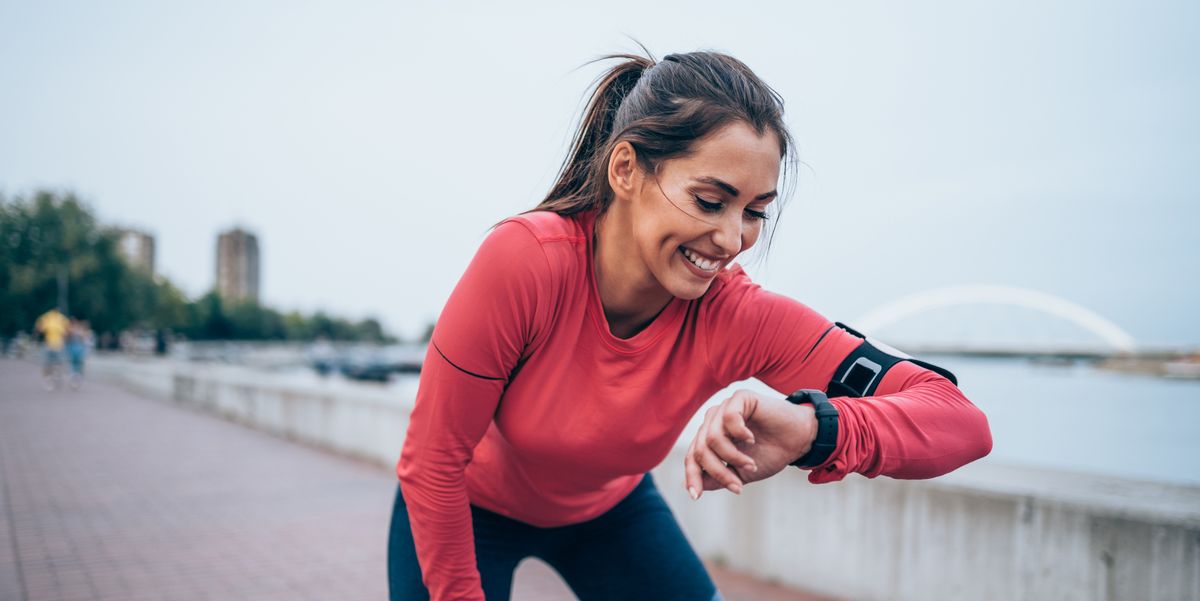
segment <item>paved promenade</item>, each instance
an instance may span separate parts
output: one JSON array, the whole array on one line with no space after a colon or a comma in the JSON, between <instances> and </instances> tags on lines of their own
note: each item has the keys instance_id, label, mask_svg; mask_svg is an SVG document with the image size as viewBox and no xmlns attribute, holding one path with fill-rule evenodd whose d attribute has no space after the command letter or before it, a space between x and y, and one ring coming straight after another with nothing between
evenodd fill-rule
<instances>
[{"instance_id":1,"label":"paved promenade","mask_svg":"<svg viewBox=\"0 0 1200 601\"><path fill-rule=\"evenodd\" d=\"M386 536L395 480L388 470L275 438L248 428L130 394L104 382L88 381L81 391L44 391L34 363L0 358L0 601L145 600L386 600ZM818 601L813 597L758 582L714 567L713 572L728 601ZM556 575L543 565L527 561L517 572L514 600L574 599Z\"/></svg>"}]
</instances>

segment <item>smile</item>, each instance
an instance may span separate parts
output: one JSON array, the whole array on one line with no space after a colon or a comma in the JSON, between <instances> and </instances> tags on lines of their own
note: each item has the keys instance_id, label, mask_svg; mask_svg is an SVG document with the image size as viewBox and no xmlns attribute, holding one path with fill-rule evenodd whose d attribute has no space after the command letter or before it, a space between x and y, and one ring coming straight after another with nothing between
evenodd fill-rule
<instances>
[{"instance_id":1,"label":"smile","mask_svg":"<svg viewBox=\"0 0 1200 601\"><path fill-rule=\"evenodd\" d=\"M680 254L684 256L687 261L702 271L708 273L715 273L720 264L720 261L707 258L685 247L681 246L679 248Z\"/></svg>"}]
</instances>

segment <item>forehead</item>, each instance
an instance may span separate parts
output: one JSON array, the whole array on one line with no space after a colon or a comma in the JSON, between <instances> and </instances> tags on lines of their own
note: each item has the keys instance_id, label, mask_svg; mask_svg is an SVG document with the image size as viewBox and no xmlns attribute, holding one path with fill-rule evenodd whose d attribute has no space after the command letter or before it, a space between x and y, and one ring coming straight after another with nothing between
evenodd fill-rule
<instances>
[{"instance_id":1,"label":"forehead","mask_svg":"<svg viewBox=\"0 0 1200 601\"><path fill-rule=\"evenodd\" d=\"M776 134L769 129L760 134L747 124L739 121L725 126L694 143L688 155L667 162L663 167L676 172L675 175L687 178L714 177L733 185L745 195L755 196L775 189L778 181L780 168L780 143Z\"/></svg>"}]
</instances>

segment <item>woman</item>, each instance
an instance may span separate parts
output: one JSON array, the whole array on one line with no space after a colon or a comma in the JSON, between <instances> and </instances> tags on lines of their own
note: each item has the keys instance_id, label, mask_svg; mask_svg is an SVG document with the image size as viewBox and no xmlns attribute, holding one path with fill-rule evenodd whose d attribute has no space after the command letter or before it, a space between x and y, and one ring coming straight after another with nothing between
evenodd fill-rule
<instances>
[{"instance_id":1,"label":"woman","mask_svg":"<svg viewBox=\"0 0 1200 601\"><path fill-rule=\"evenodd\" d=\"M653 59L627 55L598 82L557 183L538 208L500 223L486 238L450 298L434 330L397 472L400 480L389 543L389 579L392 599L507 599L516 563L537 556L558 571L580 599L719 599L719 594L646 473L665 458L690 418L708 398L732 382L755 376L777 390L824 389L836 367L860 342L801 303L760 289L732 260L757 242L776 201L780 169L793 145L782 119L782 100L741 62L720 53L696 52ZM888 374L873 397L834 399L842 417L835 450L809 473L812 482L838 481L848 473L931 478L980 457L991 448L986 418L946 378L907 362ZM709 415L688 456L690 494L723 487L736 492L748 481L767 477L808 452L819 430L811 407L741 391Z\"/></svg>"}]
</instances>

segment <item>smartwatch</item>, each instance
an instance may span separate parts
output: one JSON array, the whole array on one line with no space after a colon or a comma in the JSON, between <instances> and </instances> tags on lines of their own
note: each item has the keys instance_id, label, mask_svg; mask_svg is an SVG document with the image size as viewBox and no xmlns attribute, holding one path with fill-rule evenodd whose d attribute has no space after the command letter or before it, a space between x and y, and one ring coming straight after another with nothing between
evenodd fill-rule
<instances>
[{"instance_id":1,"label":"smartwatch","mask_svg":"<svg viewBox=\"0 0 1200 601\"><path fill-rule=\"evenodd\" d=\"M836 408L828 399L825 393L819 390L811 389L801 389L788 396L787 400L795 405L808 403L813 405L818 425L816 436L808 453L790 464L794 466L807 469L818 466L826 461L836 448L838 431L839 414Z\"/></svg>"}]
</instances>

